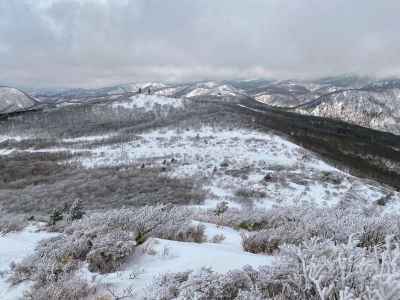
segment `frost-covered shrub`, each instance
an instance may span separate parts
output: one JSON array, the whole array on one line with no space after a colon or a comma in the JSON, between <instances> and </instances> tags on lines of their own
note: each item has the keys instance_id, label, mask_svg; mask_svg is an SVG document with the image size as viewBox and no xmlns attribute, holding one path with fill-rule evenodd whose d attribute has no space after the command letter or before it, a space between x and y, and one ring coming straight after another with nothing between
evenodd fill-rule
<instances>
[{"instance_id":1,"label":"frost-covered shrub","mask_svg":"<svg viewBox=\"0 0 400 300\"><path fill-rule=\"evenodd\" d=\"M228 207L228 202L224 201L217 203L215 210L214 211L215 217L216 215L219 219L218 225L222 226L223 222L224 213L228 210L229 206Z\"/></svg>"},{"instance_id":2,"label":"frost-covered shrub","mask_svg":"<svg viewBox=\"0 0 400 300\"><path fill-rule=\"evenodd\" d=\"M172 178L162 174L160 168L147 167L143 169L134 165L120 166L86 169L78 166L70 167L64 166L59 170L41 176L41 181L33 182L26 179L29 184L20 188L1 187L2 179L0 173L0 198L5 211L9 213L21 213L41 215L65 203L72 204L77 198L82 201L82 205L86 210L95 209L112 209L118 207L139 207L147 205L157 205L171 203L178 205L191 204L199 204L203 201L205 194L200 183L196 183L194 178ZM21 166L30 165L30 160L24 161ZM23 180L17 180L17 184ZM10 173L14 172L10 168ZM0 162L0 170L2 170Z\"/></svg>"},{"instance_id":3,"label":"frost-covered shrub","mask_svg":"<svg viewBox=\"0 0 400 300\"><path fill-rule=\"evenodd\" d=\"M235 193L236 196L242 198L248 199L249 198L262 198L266 197L266 193L263 191L259 191L254 189L248 188L239 188Z\"/></svg>"},{"instance_id":4,"label":"frost-covered shrub","mask_svg":"<svg viewBox=\"0 0 400 300\"><path fill-rule=\"evenodd\" d=\"M160 275L154 282L150 289L146 299L161 299L165 300L176 299L208 299L212 300L229 299L242 300L246 299L303 300L334 300L338 299L349 300L363 299L370 300L395 300L400 298L400 246L387 239L385 247L377 248L373 251L356 246L358 242L351 239L346 243L340 245L328 240L312 239L297 246L293 245L283 245L281 253L273 266L265 266L256 270L250 267L246 267L242 270L232 271L225 274L215 273L208 269L204 269L196 272Z\"/></svg>"},{"instance_id":5,"label":"frost-covered shrub","mask_svg":"<svg viewBox=\"0 0 400 300\"><path fill-rule=\"evenodd\" d=\"M283 283L283 290L287 299L325 299L400 299L400 251L398 244L392 244L388 239L383 249L371 252L364 248L357 247L357 242L350 239L348 243L338 245L331 241L323 241L314 239L299 246L284 246L282 252L282 260L286 262L279 269L275 270L274 277L280 277Z\"/></svg>"},{"instance_id":6,"label":"frost-covered shrub","mask_svg":"<svg viewBox=\"0 0 400 300\"><path fill-rule=\"evenodd\" d=\"M319 238L332 240L338 243L344 243L352 236L359 241L359 246L368 248L372 248L376 246L382 246L387 236L394 236L396 241L400 241L400 223L397 216L386 215L382 217L378 212L357 210L352 208L347 209L337 208L315 208L304 206L306 207L284 208L278 208L266 213L261 219L263 223L258 223L262 230L242 234L242 238L243 246L251 252L263 252L270 253L268 244L273 243L275 248L282 244L294 244L298 245L315 237ZM241 227L248 230L255 228L247 223L245 227L242 220Z\"/></svg>"},{"instance_id":7,"label":"frost-covered shrub","mask_svg":"<svg viewBox=\"0 0 400 300\"><path fill-rule=\"evenodd\" d=\"M213 236L210 241L212 243L220 243L226 239L225 235L221 234L217 234Z\"/></svg>"},{"instance_id":8,"label":"frost-covered shrub","mask_svg":"<svg viewBox=\"0 0 400 300\"><path fill-rule=\"evenodd\" d=\"M81 279L64 278L64 279L36 289L32 289L25 293L25 299L34 300L55 299L59 300L63 300L84 299L90 296L95 294L96 290L95 286Z\"/></svg>"},{"instance_id":9,"label":"frost-covered shrub","mask_svg":"<svg viewBox=\"0 0 400 300\"><path fill-rule=\"evenodd\" d=\"M6 214L2 213L0 209L0 235L5 234L12 232L17 232L23 230L28 224L27 218L26 217L22 215Z\"/></svg>"},{"instance_id":10,"label":"frost-covered shrub","mask_svg":"<svg viewBox=\"0 0 400 300\"><path fill-rule=\"evenodd\" d=\"M381 215L380 211L373 206L366 209L339 206L335 207L316 208L311 206L304 205L292 207L276 207L267 211L250 209L244 210L229 208L224 214L223 225L245 230L247 234L242 234L243 244L252 252L260 251L264 248L269 249L268 245L262 244L273 242L275 245L278 240L280 245L285 243L297 245L314 237L333 240L338 243L345 243L351 235L360 242L360 246L369 248L383 244L385 237L393 235L396 241L400 241L400 221L396 215ZM215 215L213 209L196 213L195 218L202 221L220 224L219 218Z\"/></svg>"},{"instance_id":11,"label":"frost-covered shrub","mask_svg":"<svg viewBox=\"0 0 400 300\"><path fill-rule=\"evenodd\" d=\"M228 202L224 201L220 202L219 202L216 207L214 211L215 215L218 216L222 215L227 211L229 207L228 206Z\"/></svg>"},{"instance_id":12,"label":"frost-covered shrub","mask_svg":"<svg viewBox=\"0 0 400 300\"><path fill-rule=\"evenodd\" d=\"M267 299L262 295L262 293L256 289L252 289L249 291L245 291L241 290L239 291L237 297L234 299L237 300L263 300Z\"/></svg>"},{"instance_id":13,"label":"frost-covered shrub","mask_svg":"<svg viewBox=\"0 0 400 300\"><path fill-rule=\"evenodd\" d=\"M191 212L184 208L171 205L161 205L156 207L148 206L136 209L126 209L114 210L102 213L94 213L72 223L65 228L64 233L56 237L40 242L34 255L26 259L15 267L12 280L15 283L28 279L35 281L35 287L45 287L75 272L80 263L86 261L90 271L104 273L116 271L135 250L136 246L150 237L195 241L204 241L204 227L192 225L190 217Z\"/></svg>"},{"instance_id":14,"label":"frost-covered shrub","mask_svg":"<svg viewBox=\"0 0 400 300\"><path fill-rule=\"evenodd\" d=\"M173 228L176 226L171 226L169 230L171 231L164 230L164 231L159 237L166 239L180 241L193 242L200 243L205 241L205 227L203 224L189 225L189 224L184 227L179 226L179 228Z\"/></svg>"},{"instance_id":15,"label":"frost-covered shrub","mask_svg":"<svg viewBox=\"0 0 400 300\"><path fill-rule=\"evenodd\" d=\"M272 237L262 231L255 233L241 233L242 242L242 246L245 251L253 253L263 253L272 254L278 251L281 243L279 237Z\"/></svg>"},{"instance_id":16,"label":"frost-covered shrub","mask_svg":"<svg viewBox=\"0 0 400 300\"><path fill-rule=\"evenodd\" d=\"M239 291L243 290L250 291L253 285L252 280L246 272L239 270L235 271L231 271L226 274L222 274L216 273L209 269L204 268L196 272L190 272L171 274L165 274L158 277L153 284L145 298L147 300L161 300L184 299L208 300L217 299L234 299L239 295Z\"/></svg>"},{"instance_id":17,"label":"frost-covered shrub","mask_svg":"<svg viewBox=\"0 0 400 300\"><path fill-rule=\"evenodd\" d=\"M188 271L186 272L170 273L162 274L155 278L153 283L153 287L149 288L146 296L144 300L165 300L174 299L179 296L181 289L181 285L188 281L189 275L193 272Z\"/></svg>"},{"instance_id":18,"label":"frost-covered shrub","mask_svg":"<svg viewBox=\"0 0 400 300\"><path fill-rule=\"evenodd\" d=\"M215 209L202 210L197 212L194 216L197 220L232 227L239 229L254 230L259 230L269 226L268 224L275 221L274 216L267 211L261 210L257 210L249 209L241 210L234 208L228 208L224 213L224 217L222 221L215 213Z\"/></svg>"},{"instance_id":19,"label":"frost-covered shrub","mask_svg":"<svg viewBox=\"0 0 400 300\"><path fill-rule=\"evenodd\" d=\"M321 181L324 182L330 183L336 185L341 183L343 179L340 173L334 172L322 172L320 178Z\"/></svg>"},{"instance_id":20,"label":"frost-covered shrub","mask_svg":"<svg viewBox=\"0 0 400 300\"><path fill-rule=\"evenodd\" d=\"M119 266L131 255L134 253L137 244L135 240L136 236L128 232L119 230L104 235L101 241L94 244L88 253L86 259L88 263L88 268L90 272L105 273L115 272Z\"/></svg>"}]
</instances>

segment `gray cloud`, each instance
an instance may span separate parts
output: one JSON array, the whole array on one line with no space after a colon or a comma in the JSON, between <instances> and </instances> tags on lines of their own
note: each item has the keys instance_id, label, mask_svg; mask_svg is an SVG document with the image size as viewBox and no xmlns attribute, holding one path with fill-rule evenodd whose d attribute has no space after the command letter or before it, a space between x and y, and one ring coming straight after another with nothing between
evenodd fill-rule
<instances>
[{"instance_id":1,"label":"gray cloud","mask_svg":"<svg viewBox=\"0 0 400 300\"><path fill-rule=\"evenodd\" d=\"M329 1L309 0L79 0L0 0L0 83L43 86L95 86L142 80L185 81L200 79L210 79L256 77L312 77L348 73L379 76L400 75L400 37L398 33L400 4L398 0L335 0Z\"/></svg>"}]
</instances>

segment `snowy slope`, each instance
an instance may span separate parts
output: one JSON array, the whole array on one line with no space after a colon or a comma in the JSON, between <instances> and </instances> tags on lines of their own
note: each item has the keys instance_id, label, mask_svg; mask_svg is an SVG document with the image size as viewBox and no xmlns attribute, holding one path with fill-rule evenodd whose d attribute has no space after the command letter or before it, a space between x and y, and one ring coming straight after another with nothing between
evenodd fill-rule
<instances>
[{"instance_id":1,"label":"snowy slope","mask_svg":"<svg viewBox=\"0 0 400 300\"><path fill-rule=\"evenodd\" d=\"M307 203L316 206L334 206L345 200L351 195L356 195L361 203L370 204L390 193L385 187L351 176L321 161L317 156L306 150L273 134L244 129L229 130L229 128L204 126L195 128L188 127L184 128L174 127L151 130L135 135L135 139L122 144L100 145L86 148L92 142L106 140L109 136L82 137L63 140L63 142L79 141L84 143L80 146L75 144L52 148L36 150L30 149L24 150L31 152L47 152L68 151L74 152L85 151L92 155L73 159L88 168L143 163L150 166L166 167L166 175L173 177L191 177L202 182L209 194L201 207L214 208L217 203L223 200L228 202L230 207L242 207L252 206L262 209L268 209L275 206L295 206ZM245 200L239 194L242 190L251 192L255 195ZM394 193L393 203L400 199L398 193ZM133 105L123 109L140 109ZM270 178L265 180L267 174Z\"/></svg>"},{"instance_id":2,"label":"snowy slope","mask_svg":"<svg viewBox=\"0 0 400 300\"><path fill-rule=\"evenodd\" d=\"M243 130L231 130L220 128L204 127L183 132L175 131L155 131L142 135L141 146L136 144L128 156L132 158L141 160L153 157L175 157L180 163L173 167L171 171L171 176L189 176L211 178L209 187L213 196L208 199L208 206L213 206L217 201L226 200L230 202L235 198L234 194L238 189L243 188L264 192L265 196L255 200L255 205L267 208L273 205L292 205L298 202L310 202L316 205L334 205L346 196L346 192L353 186L360 186L360 190L367 190L369 201L373 201L380 197L382 193L351 176L347 175L324 163L308 151L272 134ZM332 184L321 179L323 172L329 172L343 178L340 184ZM264 182L263 178L266 174L271 174L274 178L269 182ZM223 168L224 163L229 165Z\"/></svg>"},{"instance_id":3,"label":"snowy slope","mask_svg":"<svg viewBox=\"0 0 400 300\"><path fill-rule=\"evenodd\" d=\"M87 268L83 268L80 273L80 277L90 280L94 278L97 283L111 283L117 290L122 290L134 287L136 295L135 299L140 299L145 292L147 287L157 275L172 272L196 271L202 268L207 267L219 272L225 272L235 269L239 269L247 265L256 268L260 266L271 265L275 259L271 256L253 254L246 252L242 249L240 236L239 232L227 227L221 227L217 228L214 224L205 223L207 236L210 240L215 234L221 234L225 236L225 240L218 244L206 242L200 244L196 243L172 241L160 239L151 239L147 241L130 261L119 272L103 275L89 272Z\"/></svg>"},{"instance_id":4,"label":"snowy slope","mask_svg":"<svg viewBox=\"0 0 400 300\"><path fill-rule=\"evenodd\" d=\"M29 287L29 282L22 283L15 287L11 287L9 283L6 281L10 268L10 263L18 263L25 257L33 253L38 242L41 240L55 236L56 234L38 231L38 228L34 226L29 226L21 232L15 233L10 233L4 236L0 236L0 273L5 274L0 277L0 299L5 300L12 300L21 299L24 290Z\"/></svg>"},{"instance_id":5,"label":"snowy slope","mask_svg":"<svg viewBox=\"0 0 400 300\"><path fill-rule=\"evenodd\" d=\"M155 110L157 106L161 107L166 107L181 108L183 107L183 103L182 99L171 98L162 96L154 95L146 95L142 94L135 96L129 98L129 100L121 101L117 101L112 104L112 108L136 109L143 109L146 111L150 111Z\"/></svg>"},{"instance_id":6,"label":"snowy slope","mask_svg":"<svg viewBox=\"0 0 400 300\"><path fill-rule=\"evenodd\" d=\"M300 107L297 110L298 112L311 115L336 119L366 127L391 132L396 134L400 134L400 89L390 89L383 91L345 91L333 94L318 102Z\"/></svg>"},{"instance_id":7,"label":"snowy slope","mask_svg":"<svg viewBox=\"0 0 400 300\"><path fill-rule=\"evenodd\" d=\"M31 97L19 90L14 88L6 87L0 87L0 113L10 113L14 112L23 111L32 108L37 102Z\"/></svg>"},{"instance_id":8,"label":"snowy slope","mask_svg":"<svg viewBox=\"0 0 400 300\"><path fill-rule=\"evenodd\" d=\"M207 82L203 83L199 83L192 86L186 94L185 97L190 98L198 96L233 96L238 95L239 92L232 86L225 84L219 84L215 82Z\"/></svg>"},{"instance_id":9,"label":"snowy slope","mask_svg":"<svg viewBox=\"0 0 400 300\"><path fill-rule=\"evenodd\" d=\"M345 77L341 78L311 81L276 81L261 85L244 91L258 101L269 105L288 109L299 113L316 116L335 119L374 129L400 134L400 83L397 81L376 81L369 83L365 80Z\"/></svg>"}]
</instances>

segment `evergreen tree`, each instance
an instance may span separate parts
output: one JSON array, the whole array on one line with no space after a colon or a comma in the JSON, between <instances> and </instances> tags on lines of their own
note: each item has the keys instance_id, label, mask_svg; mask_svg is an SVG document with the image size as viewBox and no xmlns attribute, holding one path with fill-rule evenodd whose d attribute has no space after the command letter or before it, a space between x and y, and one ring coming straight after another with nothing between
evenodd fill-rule
<instances>
[{"instance_id":1,"label":"evergreen tree","mask_svg":"<svg viewBox=\"0 0 400 300\"><path fill-rule=\"evenodd\" d=\"M81 219L85 213L84 213L81 200L80 199L76 199L71 206L69 210L68 216L68 220L71 221Z\"/></svg>"},{"instance_id":2,"label":"evergreen tree","mask_svg":"<svg viewBox=\"0 0 400 300\"><path fill-rule=\"evenodd\" d=\"M63 218L63 214L61 209L56 208L54 209L53 209L50 215L48 224L51 225L51 226L56 224L57 222L62 220Z\"/></svg>"}]
</instances>

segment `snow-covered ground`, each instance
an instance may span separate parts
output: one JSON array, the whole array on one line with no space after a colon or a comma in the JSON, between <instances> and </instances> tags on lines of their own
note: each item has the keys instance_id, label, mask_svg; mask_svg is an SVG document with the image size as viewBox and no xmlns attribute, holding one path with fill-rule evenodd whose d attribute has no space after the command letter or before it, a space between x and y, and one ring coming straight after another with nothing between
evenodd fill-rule
<instances>
[{"instance_id":1,"label":"snow-covered ground","mask_svg":"<svg viewBox=\"0 0 400 300\"><path fill-rule=\"evenodd\" d=\"M281 206L296 205L306 202L318 206L333 206L346 198L350 193L358 198L361 203L371 203L388 194L387 188L357 178L338 170L324 162L312 153L272 133L260 132L254 130L204 126L182 128L178 126L147 131L136 136L134 140L122 144L99 145L95 147L85 148L87 144L110 138L112 134L62 139L63 142L82 142L82 145L68 145L46 149L25 149L26 152L53 152L69 151L73 153L81 151L90 152L91 156L84 156L73 159L80 161L84 167L91 168L135 163L166 167L166 175L173 177L192 177L202 181L205 189L209 191L203 207L215 207L216 203L224 200L228 202L230 207L239 207L243 205L254 205L255 207L267 209L277 205ZM240 199L237 194L241 190L253 191L255 196L248 199ZM13 149L0 149L2 155L10 153ZM394 193L395 200L399 198L398 194ZM389 206L387 208L394 209L398 206ZM151 95L148 100L153 103ZM265 180L266 175L271 177Z\"/></svg>"},{"instance_id":2,"label":"snow-covered ground","mask_svg":"<svg viewBox=\"0 0 400 300\"><path fill-rule=\"evenodd\" d=\"M89 142L100 141L104 139L110 138L114 135L96 135L94 136L88 136L72 138L68 138L62 139L63 142L70 143L76 143L85 142L85 143Z\"/></svg>"},{"instance_id":3,"label":"snow-covered ground","mask_svg":"<svg viewBox=\"0 0 400 300\"><path fill-rule=\"evenodd\" d=\"M81 163L88 168L116 165L130 163L144 163L159 166L166 165L168 175L174 177L188 177L203 178L205 182L205 188L211 192L205 202L205 207L215 207L216 203L222 200L228 201L231 207L239 206L233 201L239 198L234 194L241 189L252 190L263 196L252 199L244 199L244 205L248 201L253 200L255 206L268 209L275 205L285 206L290 205L296 205L306 202L319 206L333 206L345 198L349 192L357 195L368 204L387 194L385 189L349 175L325 163L308 151L273 134L244 129L231 130L226 128L204 126L199 128L165 128L158 130L154 130L138 135L136 139L123 145L108 145L89 150L93 156L81 158ZM323 176L331 177L338 180L333 182ZM265 175L271 175L271 180L264 180Z\"/></svg>"},{"instance_id":4,"label":"snow-covered ground","mask_svg":"<svg viewBox=\"0 0 400 300\"><path fill-rule=\"evenodd\" d=\"M11 135L0 135L0 143L5 142L3 141L13 140L19 142L23 140L31 138L32 137L27 136L13 135L9 134Z\"/></svg>"},{"instance_id":5,"label":"snow-covered ground","mask_svg":"<svg viewBox=\"0 0 400 300\"><path fill-rule=\"evenodd\" d=\"M3 236L0 235L0 299L5 300L12 300L19 299L23 296L23 291L29 287L29 282L25 282L13 287L6 281L9 274L11 263L18 263L25 257L33 253L38 242L41 240L55 236L57 234L39 231L39 228L35 226L29 226L20 232L14 233L9 233Z\"/></svg>"},{"instance_id":6,"label":"snow-covered ground","mask_svg":"<svg viewBox=\"0 0 400 300\"><path fill-rule=\"evenodd\" d=\"M104 275L91 273L84 267L80 272L80 276L90 281L93 280L99 284L112 284L112 288L121 291L134 286L134 291L139 300L146 290L146 289L157 275L172 272L180 272L194 270L199 270L204 267L209 267L218 272L225 272L235 269L239 269L247 265L255 267L269 265L273 263L273 257L271 256L253 254L246 252L242 249L240 235L238 231L227 227L217 227L213 224L203 223L206 227L207 238L209 239L218 234L224 235L225 239L219 243L213 243L209 242L200 244L196 243L174 241L159 239L150 239L138 249L135 256L118 272Z\"/></svg>"},{"instance_id":7,"label":"snow-covered ground","mask_svg":"<svg viewBox=\"0 0 400 300\"><path fill-rule=\"evenodd\" d=\"M152 95L147 95L141 94L143 95L139 95L131 97L129 101L119 101L112 104L113 108L133 109L135 108L142 109L146 111L151 111L157 108L155 106L166 107L180 108L184 105L182 99L171 98L162 96Z\"/></svg>"}]
</instances>

